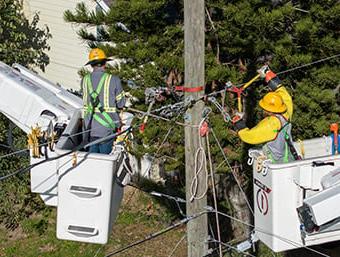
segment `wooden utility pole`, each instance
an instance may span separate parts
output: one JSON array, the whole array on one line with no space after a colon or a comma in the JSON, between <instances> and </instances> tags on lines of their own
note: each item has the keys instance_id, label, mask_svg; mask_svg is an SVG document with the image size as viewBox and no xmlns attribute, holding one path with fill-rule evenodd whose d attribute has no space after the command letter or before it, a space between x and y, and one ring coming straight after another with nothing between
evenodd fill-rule
<instances>
[{"instance_id":1,"label":"wooden utility pole","mask_svg":"<svg viewBox=\"0 0 340 257\"><path fill-rule=\"evenodd\" d=\"M204 77L205 70L204 66L205 34L205 23L204 0L184 0L184 30L185 52L185 87L192 88L203 86L205 82ZM195 156L199 146L199 135L197 126L200 122L202 118L202 113L204 106L204 101L199 101L191 108L186 113L185 120L186 124L195 126L185 126L185 145L186 167L186 210L188 216L204 211L207 204L207 199L206 194L203 198L190 201L192 194L190 189L195 173ZM207 213L197 218L189 221L187 227L188 257L203 257L207 252L208 246L206 242L208 234ZM205 189L205 182L206 176L205 172L198 173L198 182L197 195L201 195ZM196 99L204 94L203 90L196 92L186 92L185 95L186 98L191 96Z\"/></svg>"}]
</instances>

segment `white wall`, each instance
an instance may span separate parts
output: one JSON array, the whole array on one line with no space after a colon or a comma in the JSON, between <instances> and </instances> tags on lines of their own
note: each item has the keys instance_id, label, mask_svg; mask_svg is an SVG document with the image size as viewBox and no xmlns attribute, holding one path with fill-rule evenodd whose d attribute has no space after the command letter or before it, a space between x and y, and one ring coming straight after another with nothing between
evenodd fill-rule
<instances>
[{"instance_id":1,"label":"white wall","mask_svg":"<svg viewBox=\"0 0 340 257\"><path fill-rule=\"evenodd\" d=\"M50 59L50 63L46 68L45 72L36 69L42 76L55 83L58 83L62 85L66 88L72 88L78 90L80 87L80 78L77 73L87 61L89 50L87 46L78 36L76 33L80 28L64 21L63 15L66 10L74 10L78 2L85 2L90 10L94 10L96 6L95 0L85 0L81 1L77 0L60 0L56 1L38 0L24 0L24 11L26 16L30 21L35 13L38 13L40 18L39 26L47 25L53 37L48 42L51 48L47 53ZM96 31L94 27L92 31Z\"/></svg>"}]
</instances>

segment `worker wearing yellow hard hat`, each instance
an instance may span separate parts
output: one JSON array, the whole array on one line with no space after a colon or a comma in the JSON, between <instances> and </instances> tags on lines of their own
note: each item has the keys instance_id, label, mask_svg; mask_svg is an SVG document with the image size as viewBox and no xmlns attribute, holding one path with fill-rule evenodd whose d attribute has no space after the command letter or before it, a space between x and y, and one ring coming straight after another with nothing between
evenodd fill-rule
<instances>
[{"instance_id":1,"label":"worker wearing yellow hard hat","mask_svg":"<svg viewBox=\"0 0 340 257\"><path fill-rule=\"evenodd\" d=\"M233 119L234 128L238 131L238 135L243 142L250 144L264 144L263 149L264 154L275 163L289 162L297 158L293 148L291 136L291 120L293 112L293 103L290 95L274 72L270 70L268 66L264 66L258 71L261 78L264 78L264 81L271 91L266 94L259 102L260 107L266 112L267 116L262 120L253 128L247 128L242 114L235 115Z\"/></svg>"},{"instance_id":2,"label":"worker wearing yellow hard hat","mask_svg":"<svg viewBox=\"0 0 340 257\"><path fill-rule=\"evenodd\" d=\"M83 94L83 100L85 128L84 129L88 132L85 137L86 142L91 142L101 138L109 136L116 133L121 124L118 110L123 108L125 105L125 95L122 87L120 77L107 73L105 69L108 59L104 51L98 48L93 48L89 54L89 59L86 65L90 65L93 69L92 73L85 75L81 83ZM111 152L114 139L113 137L112 140L90 146L89 151L90 152L107 154Z\"/></svg>"},{"instance_id":3,"label":"worker wearing yellow hard hat","mask_svg":"<svg viewBox=\"0 0 340 257\"><path fill-rule=\"evenodd\" d=\"M104 51L103 50L98 48L95 48L90 51L88 61L85 65L93 65L97 63L104 62L108 61L109 60L106 55Z\"/></svg>"}]
</instances>

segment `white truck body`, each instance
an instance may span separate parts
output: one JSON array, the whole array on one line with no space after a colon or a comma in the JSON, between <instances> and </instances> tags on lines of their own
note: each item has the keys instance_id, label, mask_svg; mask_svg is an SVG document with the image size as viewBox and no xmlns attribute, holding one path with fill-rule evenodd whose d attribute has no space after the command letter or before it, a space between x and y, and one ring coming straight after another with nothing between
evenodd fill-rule
<instances>
[{"instance_id":1,"label":"white truck body","mask_svg":"<svg viewBox=\"0 0 340 257\"><path fill-rule=\"evenodd\" d=\"M340 206L338 201L340 198L340 191L337 184L333 188L323 189L321 182L324 176L340 166L340 155L332 155L332 141L330 137L323 137L304 141L295 145L299 153L304 152L304 159L284 164L273 164L266 161L264 169L259 171L257 158L260 151L255 155L253 166L253 188L255 223L255 236L263 242L275 252L279 252L333 241L340 240ZM303 206L308 207L311 219L315 224L315 230L311 231L306 231L305 225L301 218L301 213L298 209Z\"/></svg>"}]
</instances>

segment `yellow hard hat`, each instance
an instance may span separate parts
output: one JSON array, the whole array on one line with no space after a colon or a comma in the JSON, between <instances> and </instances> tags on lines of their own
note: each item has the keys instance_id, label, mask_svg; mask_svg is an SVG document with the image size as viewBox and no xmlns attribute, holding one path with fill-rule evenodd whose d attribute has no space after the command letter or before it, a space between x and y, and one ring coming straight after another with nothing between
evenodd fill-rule
<instances>
[{"instance_id":1,"label":"yellow hard hat","mask_svg":"<svg viewBox=\"0 0 340 257\"><path fill-rule=\"evenodd\" d=\"M267 111L274 113L282 113L286 111L287 109L287 107L283 101L282 97L277 93L273 92L269 92L261 99L259 103L260 107Z\"/></svg>"},{"instance_id":2,"label":"yellow hard hat","mask_svg":"<svg viewBox=\"0 0 340 257\"><path fill-rule=\"evenodd\" d=\"M84 65L93 64L94 64L101 61L106 61L108 60L106 55L104 51L98 48L95 48L91 50L89 54L89 61Z\"/></svg>"}]
</instances>

